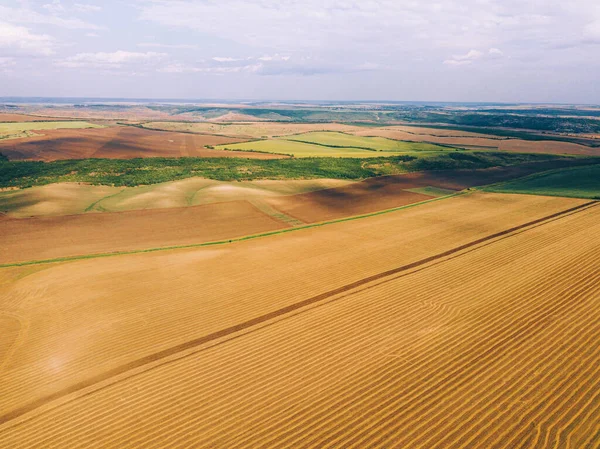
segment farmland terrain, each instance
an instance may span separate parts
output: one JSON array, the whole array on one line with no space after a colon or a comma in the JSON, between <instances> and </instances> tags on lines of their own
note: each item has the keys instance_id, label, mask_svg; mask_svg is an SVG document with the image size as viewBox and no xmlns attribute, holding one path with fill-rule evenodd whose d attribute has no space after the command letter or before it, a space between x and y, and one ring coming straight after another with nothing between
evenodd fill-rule
<instances>
[{"instance_id":1,"label":"farmland terrain","mask_svg":"<svg viewBox=\"0 0 600 449\"><path fill-rule=\"evenodd\" d=\"M90 447L309 448L600 448L600 140L600 108L548 105L361 103L233 103L124 102L116 101L0 103L0 448Z\"/></svg>"},{"instance_id":2,"label":"farmland terrain","mask_svg":"<svg viewBox=\"0 0 600 449\"><path fill-rule=\"evenodd\" d=\"M59 130L47 131L42 135L37 135L24 139L0 141L0 152L12 160L39 160L48 161L70 159L99 158L124 159L147 157L177 157L181 156L212 157L251 157L263 159L277 157L265 154L225 152L205 148L205 146L239 142L239 139L207 135L196 135L145 130L127 126L113 126L101 129L79 130ZM62 122L68 124L77 122Z\"/></svg>"},{"instance_id":3,"label":"farmland terrain","mask_svg":"<svg viewBox=\"0 0 600 449\"><path fill-rule=\"evenodd\" d=\"M134 250L200 244L250 235L392 209L458 193L469 188L512 179L539 172L541 167L537 164L474 170L447 170L370 178L359 183L329 179L309 181L262 181L231 183L195 178L149 186L125 188L71 184L53 184L42 187L0 193L0 210L6 214L0 217L0 231L4 237L1 244L0 264Z\"/></svg>"},{"instance_id":4,"label":"farmland terrain","mask_svg":"<svg viewBox=\"0 0 600 449\"><path fill-rule=\"evenodd\" d=\"M18 320L1 374L2 409L0 443L11 448L50 445L118 447L125 440L142 446L268 447L386 447L391 443L409 447L501 447L548 442L575 447L597 444L598 378L598 281L600 208L592 201L538 196L474 193L395 212L223 246L2 269L1 309Z\"/></svg>"}]
</instances>

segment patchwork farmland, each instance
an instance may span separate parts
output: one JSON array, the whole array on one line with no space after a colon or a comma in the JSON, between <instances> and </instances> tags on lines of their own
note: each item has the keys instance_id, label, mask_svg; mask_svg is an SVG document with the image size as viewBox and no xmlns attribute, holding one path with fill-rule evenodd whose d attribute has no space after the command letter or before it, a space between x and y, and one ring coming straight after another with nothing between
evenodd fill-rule
<instances>
[{"instance_id":1,"label":"patchwork farmland","mask_svg":"<svg viewBox=\"0 0 600 449\"><path fill-rule=\"evenodd\" d=\"M362 117L377 116L380 121L335 123L327 118L354 114L321 106L312 111L245 107L137 106L16 108L0 116L5 136L0 146L0 448L92 447L219 448L600 448L600 176L593 138L498 129L450 129L438 124L398 123L375 109L356 112ZM319 117L317 122L298 120L293 115Z\"/></svg>"}]
</instances>

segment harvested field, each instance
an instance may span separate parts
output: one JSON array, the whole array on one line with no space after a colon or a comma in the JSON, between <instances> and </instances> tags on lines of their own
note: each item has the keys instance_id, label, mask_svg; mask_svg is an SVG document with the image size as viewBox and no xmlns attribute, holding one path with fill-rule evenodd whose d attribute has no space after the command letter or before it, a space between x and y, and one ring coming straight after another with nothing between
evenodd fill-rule
<instances>
[{"instance_id":1,"label":"harvested field","mask_svg":"<svg viewBox=\"0 0 600 449\"><path fill-rule=\"evenodd\" d=\"M102 128L102 126L82 121L47 121L39 122L30 121L26 122L16 122L0 123L0 143L4 140L22 139L29 137L43 136L48 130L81 129L92 128Z\"/></svg>"},{"instance_id":2,"label":"harvested field","mask_svg":"<svg viewBox=\"0 0 600 449\"><path fill-rule=\"evenodd\" d=\"M34 216L48 216L71 215L85 212L90 206L104 198L120 192L120 188L105 186L95 186L72 183L58 183L40 187L0 192L0 212L15 218L20 218Z\"/></svg>"},{"instance_id":3,"label":"harvested field","mask_svg":"<svg viewBox=\"0 0 600 449\"><path fill-rule=\"evenodd\" d=\"M0 270L0 307L21 315L31 329L0 373L1 409L0 446L23 448L46 446L79 447L121 447L125 444L141 447L350 447L455 448L552 447L596 447L598 443L599 402L600 308L597 299L600 292L600 206L573 199L474 193L402 211L223 247L117 257L51 265L32 273L13 268Z\"/></svg>"},{"instance_id":4,"label":"harvested field","mask_svg":"<svg viewBox=\"0 0 600 449\"><path fill-rule=\"evenodd\" d=\"M351 184L351 181L325 179L321 180L267 181L222 182L200 178L192 178L184 180L149 186L144 186L129 188L96 204L93 210L106 211L117 211L169 207L178 207L243 200L254 202L285 195L291 195L347 185Z\"/></svg>"},{"instance_id":5,"label":"harvested field","mask_svg":"<svg viewBox=\"0 0 600 449\"><path fill-rule=\"evenodd\" d=\"M267 159L278 158L282 156L256 153L227 152L203 148L207 145L215 145L238 142L241 140L217 136L164 132L141 129L136 127L117 126L100 129L76 130L54 130L44 131L44 135L24 139L0 141L0 151L12 160L41 160L48 161L66 159L98 158L125 159L151 157L175 157L184 156L207 157L237 157Z\"/></svg>"},{"instance_id":6,"label":"harvested field","mask_svg":"<svg viewBox=\"0 0 600 449\"><path fill-rule=\"evenodd\" d=\"M527 166L507 167L477 170L451 170L411 173L407 174L372 178L345 186L286 197L271 198L267 200L270 205L280 211L303 222L312 223L393 208L426 200L440 196L440 189L451 191L459 191L464 189L528 175L540 170L535 165Z\"/></svg>"},{"instance_id":7,"label":"harvested field","mask_svg":"<svg viewBox=\"0 0 600 449\"><path fill-rule=\"evenodd\" d=\"M163 122L149 122L142 125L147 128L174 131L182 131L198 133L203 133L223 135L247 139L268 138L279 136L296 134L315 131L334 131L343 132L358 131L364 128L359 127L333 123L300 124L294 123L283 123L265 122L247 123L227 124L205 123Z\"/></svg>"},{"instance_id":8,"label":"harvested field","mask_svg":"<svg viewBox=\"0 0 600 449\"><path fill-rule=\"evenodd\" d=\"M145 249L160 246L184 245L231 238L251 234L286 228L290 225L265 214L247 201L235 201L191 207L115 213L87 214L68 216L15 219L0 216L0 263L17 262L31 260L49 259L75 255Z\"/></svg>"},{"instance_id":9,"label":"harvested field","mask_svg":"<svg viewBox=\"0 0 600 449\"><path fill-rule=\"evenodd\" d=\"M134 210L181 207L244 200L255 202L272 197L297 194L352 184L353 181L330 179L298 180L268 180L233 182L223 182L202 178L189 178L182 180L144 186L125 187L98 186L79 183L59 183L23 189L0 192L0 212L15 218L38 216L53 216L78 214L88 212L120 212Z\"/></svg>"}]
</instances>

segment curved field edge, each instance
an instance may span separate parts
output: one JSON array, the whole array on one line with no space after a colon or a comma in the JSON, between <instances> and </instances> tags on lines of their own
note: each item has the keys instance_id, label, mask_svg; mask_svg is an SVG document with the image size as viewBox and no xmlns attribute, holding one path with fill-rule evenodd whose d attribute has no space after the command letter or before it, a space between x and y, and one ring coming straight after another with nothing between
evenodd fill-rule
<instances>
[{"instance_id":1,"label":"curved field edge","mask_svg":"<svg viewBox=\"0 0 600 449\"><path fill-rule=\"evenodd\" d=\"M495 184L480 189L484 191L502 193L530 194L534 195L557 196L579 198L600 199L600 164L580 167L571 167L567 168L550 170L520 178Z\"/></svg>"},{"instance_id":2,"label":"curved field edge","mask_svg":"<svg viewBox=\"0 0 600 449\"><path fill-rule=\"evenodd\" d=\"M183 249L204 247L222 245L260 238L268 237L286 233L324 226L332 224L346 222L376 216L410 208L453 197L468 194L468 192L460 192L453 194L439 197L424 201L375 212L332 220L287 228L279 230L214 241L192 244L157 247L135 250L119 251L81 255L60 257L51 259L47 259L8 263L0 264L0 269L5 268L65 262L81 260L136 254Z\"/></svg>"},{"instance_id":3,"label":"curved field edge","mask_svg":"<svg viewBox=\"0 0 600 449\"><path fill-rule=\"evenodd\" d=\"M25 218L47 216L75 215L88 212L118 212L132 210L157 209L192 206L245 199L261 201L269 197L299 194L354 184L353 180L326 179L302 180L265 180L235 183L210 180L203 178L188 178L158 184L130 187L115 187L92 185L85 183L58 183L24 189L11 189L0 193L0 212L11 218Z\"/></svg>"},{"instance_id":4,"label":"curved field edge","mask_svg":"<svg viewBox=\"0 0 600 449\"><path fill-rule=\"evenodd\" d=\"M425 151L429 152L436 151L444 151L461 149L459 145L448 145L436 143L418 142L379 136L363 136L340 131L314 131L285 136L277 137L281 140L292 141L334 148L356 148L370 151L400 153L404 152L409 153L414 152Z\"/></svg>"},{"instance_id":5,"label":"curved field edge","mask_svg":"<svg viewBox=\"0 0 600 449\"><path fill-rule=\"evenodd\" d=\"M446 151L441 153L418 154L368 158L301 158L262 160L239 158L204 158L184 157L180 158L88 159L61 160L52 162L32 161L8 161L0 159L0 188L21 188L63 182L83 182L98 185L127 186L147 185L193 177L203 177L214 180L227 181L271 179L313 179L322 178L345 179L364 179L377 176L422 171L457 169L473 169L499 167L533 163L544 163L555 164L542 169L560 168L568 166L599 164L600 158L567 157L543 154L532 154L489 152Z\"/></svg>"}]
</instances>

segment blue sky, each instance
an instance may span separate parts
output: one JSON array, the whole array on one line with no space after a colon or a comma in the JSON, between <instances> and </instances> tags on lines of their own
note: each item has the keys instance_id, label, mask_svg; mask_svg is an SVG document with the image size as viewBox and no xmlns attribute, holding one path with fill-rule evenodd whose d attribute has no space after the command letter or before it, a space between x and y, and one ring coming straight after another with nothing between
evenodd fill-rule
<instances>
[{"instance_id":1,"label":"blue sky","mask_svg":"<svg viewBox=\"0 0 600 449\"><path fill-rule=\"evenodd\" d=\"M134 0L130 1L70 0L0 0L0 96L83 96L106 97L337 100L474 101L600 103L600 2L593 0L441 0L428 2L416 0Z\"/></svg>"}]
</instances>

